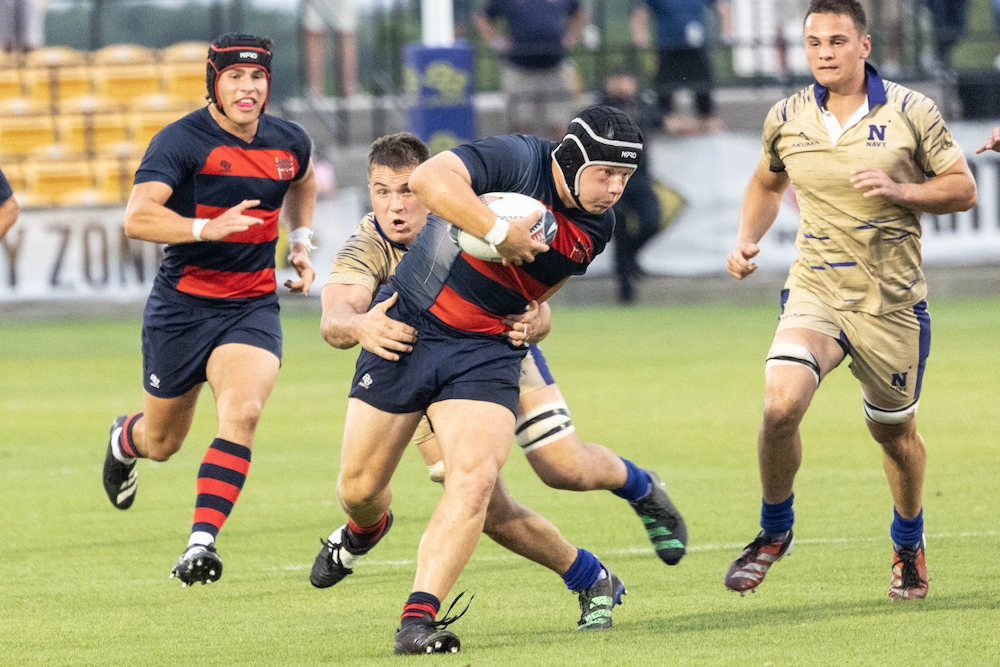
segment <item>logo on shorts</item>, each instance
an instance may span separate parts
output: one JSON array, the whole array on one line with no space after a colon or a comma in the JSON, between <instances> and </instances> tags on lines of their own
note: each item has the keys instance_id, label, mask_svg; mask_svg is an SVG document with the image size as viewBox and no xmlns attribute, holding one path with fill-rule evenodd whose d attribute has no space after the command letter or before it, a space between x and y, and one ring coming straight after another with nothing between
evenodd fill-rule
<instances>
[{"instance_id":1,"label":"logo on shorts","mask_svg":"<svg viewBox=\"0 0 1000 667\"><path fill-rule=\"evenodd\" d=\"M904 390L906 387L907 376L908 372L903 372L901 373L893 373L892 378L891 385L894 387L899 387Z\"/></svg>"},{"instance_id":2,"label":"logo on shorts","mask_svg":"<svg viewBox=\"0 0 1000 667\"><path fill-rule=\"evenodd\" d=\"M358 384L361 387L367 389L372 385L373 381L370 375L366 372L361 379Z\"/></svg>"},{"instance_id":3,"label":"logo on shorts","mask_svg":"<svg viewBox=\"0 0 1000 667\"><path fill-rule=\"evenodd\" d=\"M291 157L280 158L276 157L275 159L278 173L279 180L291 180L294 176L294 164Z\"/></svg>"},{"instance_id":4,"label":"logo on shorts","mask_svg":"<svg viewBox=\"0 0 1000 667\"><path fill-rule=\"evenodd\" d=\"M160 388L160 380L156 374L150 374L149 378L149 382L152 388Z\"/></svg>"}]
</instances>

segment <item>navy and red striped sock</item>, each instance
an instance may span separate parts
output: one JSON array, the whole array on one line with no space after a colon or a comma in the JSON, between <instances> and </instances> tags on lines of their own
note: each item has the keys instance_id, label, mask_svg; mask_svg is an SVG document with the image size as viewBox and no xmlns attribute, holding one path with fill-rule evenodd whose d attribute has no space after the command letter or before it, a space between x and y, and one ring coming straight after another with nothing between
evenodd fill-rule
<instances>
[{"instance_id":1,"label":"navy and red striped sock","mask_svg":"<svg viewBox=\"0 0 1000 667\"><path fill-rule=\"evenodd\" d=\"M119 450L123 457L132 458L143 458L136 448L133 437L133 429L138 420L143 417L144 412L138 412L127 417L122 427L121 433L117 442Z\"/></svg>"},{"instance_id":2,"label":"navy and red striped sock","mask_svg":"<svg viewBox=\"0 0 1000 667\"><path fill-rule=\"evenodd\" d=\"M197 484L197 496L192 529L191 544L196 543L204 544L213 542L229 515L243 487L250 464L251 452L249 448L217 437L208 450L199 469Z\"/></svg>"},{"instance_id":3,"label":"navy and red striped sock","mask_svg":"<svg viewBox=\"0 0 1000 667\"><path fill-rule=\"evenodd\" d=\"M400 623L401 628L414 623L434 622L441 603L437 597L431 594L423 592L413 592L409 597L404 607Z\"/></svg>"},{"instance_id":4,"label":"navy and red striped sock","mask_svg":"<svg viewBox=\"0 0 1000 667\"><path fill-rule=\"evenodd\" d=\"M347 535L347 546L351 552L359 554L367 553L381 538L385 534L388 518L388 512L385 512L377 523L371 526L363 527L359 526L351 519L348 520L346 535Z\"/></svg>"}]
</instances>

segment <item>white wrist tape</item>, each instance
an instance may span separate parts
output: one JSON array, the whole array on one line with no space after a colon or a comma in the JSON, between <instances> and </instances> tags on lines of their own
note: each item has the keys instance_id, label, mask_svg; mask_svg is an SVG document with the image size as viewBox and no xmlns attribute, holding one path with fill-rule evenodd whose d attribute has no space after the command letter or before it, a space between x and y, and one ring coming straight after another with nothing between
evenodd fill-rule
<instances>
[{"instance_id":1,"label":"white wrist tape","mask_svg":"<svg viewBox=\"0 0 1000 667\"><path fill-rule=\"evenodd\" d=\"M312 229L308 227L299 227L289 232L288 237L289 244L296 243L304 244L309 250L316 249L316 247L312 242L312 240L314 235Z\"/></svg>"},{"instance_id":2,"label":"white wrist tape","mask_svg":"<svg viewBox=\"0 0 1000 667\"><path fill-rule=\"evenodd\" d=\"M491 229L483 238L491 247L495 251L497 246L505 240L509 229L509 223L505 220L501 219L498 217Z\"/></svg>"},{"instance_id":3,"label":"white wrist tape","mask_svg":"<svg viewBox=\"0 0 1000 667\"><path fill-rule=\"evenodd\" d=\"M200 235L203 229L210 220L209 218L197 218L193 220L192 229L192 233L195 240L199 242L206 240Z\"/></svg>"}]
</instances>

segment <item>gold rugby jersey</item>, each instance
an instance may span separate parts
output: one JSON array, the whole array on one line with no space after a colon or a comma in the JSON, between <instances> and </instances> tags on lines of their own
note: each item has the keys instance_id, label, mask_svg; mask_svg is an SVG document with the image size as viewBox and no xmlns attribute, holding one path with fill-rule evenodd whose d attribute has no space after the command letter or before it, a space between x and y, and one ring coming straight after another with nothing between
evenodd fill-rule
<instances>
[{"instance_id":1,"label":"gold rugby jersey","mask_svg":"<svg viewBox=\"0 0 1000 667\"><path fill-rule=\"evenodd\" d=\"M947 170L962 156L933 101L919 93L882 79L874 69L866 64L867 110L850 119L839 136L831 139L822 105L828 91L817 83L773 105L764 124L762 162L774 172L786 171L794 185L800 210L800 225L796 240L798 257L791 267L786 288L807 288L833 308L879 315L911 306L925 298L927 289L921 266L919 213L881 197L866 198L850 182L852 168L872 167L881 169L897 183L920 183Z\"/></svg>"},{"instance_id":2,"label":"gold rugby jersey","mask_svg":"<svg viewBox=\"0 0 1000 667\"><path fill-rule=\"evenodd\" d=\"M332 261L331 270L325 284L353 284L366 286L374 295L381 285L387 284L407 249L404 245L391 241L385 236L376 221L374 213L368 213L362 219L354 233L341 248Z\"/></svg>"}]
</instances>

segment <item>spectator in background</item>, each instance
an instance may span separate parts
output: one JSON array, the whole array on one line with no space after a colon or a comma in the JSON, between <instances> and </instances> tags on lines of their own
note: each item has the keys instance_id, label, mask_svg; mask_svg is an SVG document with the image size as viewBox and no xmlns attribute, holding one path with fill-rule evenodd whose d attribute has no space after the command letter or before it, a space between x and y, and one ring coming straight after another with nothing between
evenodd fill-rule
<instances>
[{"instance_id":1,"label":"spectator in background","mask_svg":"<svg viewBox=\"0 0 1000 667\"><path fill-rule=\"evenodd\" d=\"M44 43L44 20L49 0L0 0L0 50L11 52L26 52L42 47Z\"/></svg>"},{"instance_id":2,"label":"spectator in background","mask_svg":"<svg viewBox=\"0 0 1000 667\"><path fill-rule=\"evenodd\" d=\"M19 212L19 207L17 202L13 196L13 191L2 171L0 171L0 240L2 240L7 232L17 220Z\"/></svg>"},{"instance_id":3,"label":"spectator in background","mask_svg":"<svg viewBox=\"0 0 1000 667\"><path fill-rule=\"evenodd\" d=\"M663 117L663 128L669 134L696 134L722 131L722 122L713 115L714 107L711 95L712 81L712 69L709 55L706 7L714 5L719 14L721 34L724 41L730 41L732 33L732 12L728 0L643 0L634 10L631 19L631 28L634 41L641 49L650 47L649 26L650 12L655 20L656 40L659 61L656 79L659 104ZM673 95L678 89L693 89L696 99L697 121L692 123L674 113Z\"/></svg>"},{"instance_id":4,"label":"spectator in background","mask_svg":"<svg viewBox=\"0 0 1000 667\"><path fill-rule=\"evenodd\" d=\"M571 117L573 93L569 84L573 68L564 60L565 50L579 41L584 19L578 0L489 0L483 13L474 14L473 19L484 40L495 50L506 55L508 62L502 73L502 88L507 97L512 124L515 132L526 134L544 134L554 140L560 140ZM506 19L506 34L502 34L495 25L502 19Z\"/></svg>"},{"instance_id":5,"label":"spectator in background","mask_svg":"<svg viewBox=\"0 0 1000 667\"><path fill-rule=\"evenodd\" d=\"M645 153L629 180L629 186L613 208L616 216L616 223L613 234L614 244L615 272L617 277L619 300L624 303L634 302L634 280L642 274L637 261L637 253L660 229L660 210L659 201L653 189L648 166L648 158ZM602 104L615 107L625 112L644 131L659 124L659 113L642 99L635 76L620 69L607 78Z\"/></svg>"},{"instance_id":6,"label":"spectator in background","mask_svg":"<svg viewBox=\"0 0 1000 667\"><path fill-rule=\"evenodd\" d=\"M326 95L326 64L328 59L333 59L338 65L339 90L335 92L344 96L350 96L358 93L357 16L354 0L312 0L312 4L306 3L304 20L306 71L309 92L316 96ZM331 37L334 41L334 54L327 53L328 41Z\"/></svg>"},{"instance_id":7,"label":"spectator in background","mask_svg":"<svg viewBox=\"0 0 1000 667\"><path fill-rule=\"evenodd\" d=\"M925 67L935 76L940 76L948 73L952 68L952 52L959 41L965 36L968 11L968 0L926 0L932 17L935 60Z\"/></svg>"}]
</instances>

